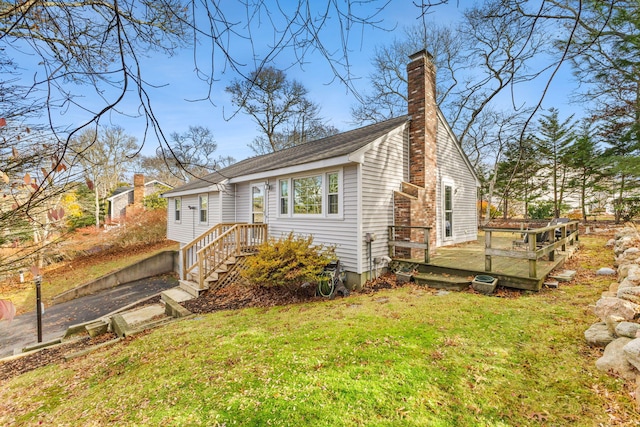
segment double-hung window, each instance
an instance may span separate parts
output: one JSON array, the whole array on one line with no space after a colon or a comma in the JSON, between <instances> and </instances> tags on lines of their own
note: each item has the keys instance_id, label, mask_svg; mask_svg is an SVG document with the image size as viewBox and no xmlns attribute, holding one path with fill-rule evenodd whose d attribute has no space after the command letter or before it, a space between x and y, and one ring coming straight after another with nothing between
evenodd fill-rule
<instances>
[{"instance_id":1,"label":"double-hung window","mask_svg":"<svg viewBox=\"0 0 640 427\"><path fill-rule=\"evenodd\" d=\"M444 238L451 238L453 235L453 186L446 184L444 186Z\"/></svg>"},{"instance_id":2,"label":"double-hung window","mask_svg":"<svg viewBox=\"0 0 640 427\"><path fill-rule=\"evenodd\" d=\"M204 194L206 195L200 195L199 198L199 222L203 224L207 224L208 204L208 195Z\"/></svg>"},{"instance_id":3,"label":"double-hung window","mask_svg":"<svg viewBox=\"0 0 640 427\"><path fill-rule=\"evenodd\" d=\"M279 214L282 216L287 216L289 213L289 179L279 180Z\"/></svg>"},{"instance_id":4,"label":"double-hung window","mask_svg":"<svg viewBox=\"0 0 640 427\"><path fill-rule=\"evenodd\" d=\"M278 192L279 202L278 213L280 217L305 217L309 216L320 217L338 217L341 213L341 190L341 174L336 171L326 173L282 179L278 180Z\"/></svg>"},{"instance_id":5,"label":"double-hung window","mask_svg":"<svg viewBox=\"0 0 640 427\"><path fill-rule=\"evenodd\" d=\"M181 220L181 197L180 199L179 197L174 199L174 218L175 222L180 222Z\"/></svg>"}]
</instances>

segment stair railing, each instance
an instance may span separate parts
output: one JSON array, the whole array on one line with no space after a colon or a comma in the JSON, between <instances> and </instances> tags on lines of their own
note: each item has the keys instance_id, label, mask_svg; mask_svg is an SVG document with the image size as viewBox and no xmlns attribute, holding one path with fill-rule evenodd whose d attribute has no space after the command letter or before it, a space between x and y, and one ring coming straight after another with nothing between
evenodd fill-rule
<instances>
[{"instance_id":1,"label":"stair railing","mask_svg":"<svg viewBox=\"0 0 640 427\"><path fill-rule=\"evenodd\" d=\"M185 268L185 277L197 267L198 282L200 286L204 286L204 281L230 258L254 251L258 246L266 240L267 236L267 224L246 224L233 224L220 234L211 242L197 250L196 255L196 263Z\"/></svg>"},{"instance_id":2,"label":"stair railing","mask_svg":"<svg viewBox=\"0 0 640 427\"><path fill-rule=\"evenodd\" d=\"M236 225L236 223L220 223L210 229L197 237L181 249L181 254L182 266L181 270L182 274L182 279L185 280L188 278L188 274L196 268L198 264L197 252L217 239L222 234L232 227Z\"/></svg>"}]
</instances>

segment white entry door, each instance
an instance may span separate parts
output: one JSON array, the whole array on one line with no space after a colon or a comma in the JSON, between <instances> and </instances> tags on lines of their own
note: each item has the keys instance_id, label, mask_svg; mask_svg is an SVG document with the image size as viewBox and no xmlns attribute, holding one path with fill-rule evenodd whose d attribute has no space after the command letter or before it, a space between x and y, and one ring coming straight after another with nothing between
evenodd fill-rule
<instances>
[{"instance_id":1,"label":"white entry door","mask_svg":"<svg viewBox=\"0 0 640 427\"><path fill-rule=\"evenodd\" d=\"M267 204L266 195L266 188L265 183L257 183L251 185L251 222L254 224L261 224L266 223L266 202Z\"/></svg>"}]
</instances>

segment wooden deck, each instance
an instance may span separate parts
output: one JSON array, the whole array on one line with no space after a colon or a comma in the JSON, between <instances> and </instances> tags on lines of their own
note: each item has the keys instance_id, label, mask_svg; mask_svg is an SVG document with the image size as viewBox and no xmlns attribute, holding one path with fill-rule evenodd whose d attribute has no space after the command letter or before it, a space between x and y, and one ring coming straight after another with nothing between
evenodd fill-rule
<instances>
[{"instance_id":1,"label":"wooden deck","mask_svg":"<svg viewBox=\"0 0 640 427\"><path fill-rule=\"evenodd\" d=\"M492 272L485 271L485 253L484 234L480 232L477 241L452 246L438 247L431 255L429 264L423 260L413 259L409 261L418 265L419 274L441 274L471 278L477 275L488 275L498 278L498 285L519 289L530 290L539 290L551 271L562 266L567 257L577 248L577 243L573 246L566 246L567 251L556 250L554 261L549 261L547 256L537 261L536 276L530 277L528 260L492 256ZM498 236L494 235L492 239L492 247L497 248L512 249L514 241L520 238L519 234L515 233L502 233Z\"/></svg>"}]
</instances>

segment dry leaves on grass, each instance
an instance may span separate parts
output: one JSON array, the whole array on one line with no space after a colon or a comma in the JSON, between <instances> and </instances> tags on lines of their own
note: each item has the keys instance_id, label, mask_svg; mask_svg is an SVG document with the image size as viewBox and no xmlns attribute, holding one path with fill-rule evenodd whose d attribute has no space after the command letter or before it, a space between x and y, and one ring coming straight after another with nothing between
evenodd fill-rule
<instances>
[{"instance_id":1,"label":"dry leaves on grass","mask_svg":"<svg viewBox=\"0 0 640 427\"><path fill-rule=\"evenodd\" d=\"M92 338L86 337L79 340L40 350L30 354L25 355L16 359L0 361L0 380L5 380L17 375L27 372L52 363L57 363L63 361L66 356L84 349L115 339L115 334L109 333Z\"/></svg>"}]
</instances>

